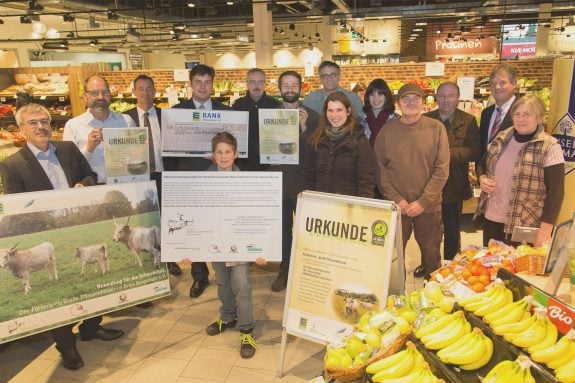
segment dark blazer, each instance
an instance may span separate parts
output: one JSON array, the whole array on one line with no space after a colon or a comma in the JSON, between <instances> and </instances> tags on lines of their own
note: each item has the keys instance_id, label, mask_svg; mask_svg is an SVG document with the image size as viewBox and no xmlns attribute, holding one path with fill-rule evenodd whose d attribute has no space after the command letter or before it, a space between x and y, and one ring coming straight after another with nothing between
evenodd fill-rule
<instances>
[{"instance_id":1,"label":"dark blazer","mask_svg":"<svg viewBox=\"0 0 575 383\"><path fill-rule=\"evenodd\" d=\"M178 157L177 169L183 171L202 171L207 169L213 162L209 160L203 158L195 157ZM192 98L187 100L183 101L173 107L173 108L194 109L198 109L200 105L196 106ZM230 107L212 98L211 101L213 110L230 110Z\"/></svg>"},{"instance_id":2,"label":"dark blazer","mask_svg":"<svg viewBox=\"0 0 575 383\"><path fill-rule=\"evenodd\" d=\"M495 111L496 106L497 105L493 104L482 111L481 116L479 129L480 133L481 149L480 154L479 161L483 158L487 151L487 147L489 142L489 126L492 116ZM511 114L510 112L511 107L509 111L505 116L501 124L499 131L502 131L507 129L513 125ZM518 100L519 96L516 96L514 103Z\"/></svg>"},{"instance_id":3,"label":"dark blazer","mask_svg":"<svg viewBox=\"0 0 575 383\"><path fill-rule=\"evenodd\" d=\"M0 162L0 174L2 178L5 195L6 194L50 190L54 189L51 182L31 150L26 144L22 149ZM70 187L74 187L75 184L80 183L86 186L96 185L96 175L85 158L74 143L69 141L55 141L51 143L56 147L56 154L66 176Z\"/></svg>"}]
</instances>

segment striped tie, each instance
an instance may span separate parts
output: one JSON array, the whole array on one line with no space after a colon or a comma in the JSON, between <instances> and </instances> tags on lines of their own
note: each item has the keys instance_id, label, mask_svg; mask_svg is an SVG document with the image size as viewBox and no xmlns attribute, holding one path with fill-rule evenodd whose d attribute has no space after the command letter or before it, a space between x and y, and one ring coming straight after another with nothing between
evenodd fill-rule
<instances>
[{"instance_id":1,"label":"striped tie","mask_svg":"<svg viewBox=\"0 0 575 383\"><path fill-rule=\"evenodd\" d=\"M489 141L490 143L499 131L502 121L503 110L501 107L497 107L496 110L496 114L491 133Z\"/></svg>"}]
</instances>

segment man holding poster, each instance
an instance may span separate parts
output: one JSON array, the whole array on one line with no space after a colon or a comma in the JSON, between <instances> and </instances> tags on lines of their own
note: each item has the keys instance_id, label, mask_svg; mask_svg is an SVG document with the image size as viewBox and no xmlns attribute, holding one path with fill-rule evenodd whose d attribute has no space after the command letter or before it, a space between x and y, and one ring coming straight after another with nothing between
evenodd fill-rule
<instances>
[{"instance_id":1,"label":"man holding poster","mask_svg":"<svg viewBox=\"0 0 575 383\"><path fill-rule=\"evenodd\" d=\"M63 140L68 141L73 141L80 150L98 176L97 183L106 183L107 177L105 163L103 139L103 128L117 128L136 127L136 125L130 117L110 110L111 94L107 81L101 77L96 75L88 77L85 82L84 87L84 100L88 110L84 113L67 121L64 128Z\"/></svg>"},{"instance_id":2,"label":"man holding poster","mask_svg":"<svg viewBox=\"0 0 575 383\"><path fill-rule=\"evenodd\" d=\"M5 193L20 193L45 190L75 188L94 185L96 175L82 154L74 144L66 141L58 142L50 141L52 130L50 125L51 119L49 112L42 106L35 104L29 104L22 107L16 114L16 121L25 137L27 144L18 152L9 157L0 163L0 171ZM64 367L71 370L76 370L85 365L76 347L76 337L72 330L74 323L50 331L55 344L62 357ZM120 330L107 329L101 326L102 316L97 316L86 320L79 326L80 338L86 342L95 338L105 341L110 341L120 337L125 333Z\"/></svg>"}]
</instances>

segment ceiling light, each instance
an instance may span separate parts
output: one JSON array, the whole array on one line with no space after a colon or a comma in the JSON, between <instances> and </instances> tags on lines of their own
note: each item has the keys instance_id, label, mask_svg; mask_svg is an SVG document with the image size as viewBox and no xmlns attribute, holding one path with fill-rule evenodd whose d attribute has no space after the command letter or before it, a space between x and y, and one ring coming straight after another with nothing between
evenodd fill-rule
<instances>
[{"instance_id":1,"label":"ceiling light","mask_svg":"<svg viewBox=\"0 0 575 383\"><path fill-rule=\"evenodd\" d=\"M57 29L53 28L48 28L48 30L46 32L45 36L50 39L60 38L60 33Z\"/></svg>"},{"instance_id":2,"label":"ceiling light","mask_svg":"<svg viewBox=\"0 0 575 383\"><path fill-rule=\"evenodd\" d=\"M416 22L416 24L414 25L419 26L426 26L427 24L427 22Z\"/></svg>"},{"instance_id":3,"label":"ceiling light","mask_svg":"<svg viewBox=\"0 0 575 383\"><path fill-rule=\"evenodd\" d=\"M424 30L421 28L415 28L414 27L413 32L421 32Z\"/></svg>"},{"instance_id":4,"label":"ceiling light","mask_svg":"<svg viewBox=\"0 0 575 383\"><path fill-rule=\"evenodd\" d=\"M92 39L94 40L90 40L89 45L93 47L98 45L98 40L96 39Z\"/></svg>"},{"instance_id":5,"label":"ceiling light","mask_svg":"<svg viewBox=\"0 0 575 383\"><path fill-rule=\"evenodd\" d=\"M46 25L43 23L39 21L33 21L31 26L33 31L37 33L42 34L45 32L46 32Z\"/></svg>"},{"instance_id":6,"label":"ceiling light","mask_svg":"<svg viewBox=\"0 0 575 383\"><path fill-rule=\"evenodd\" d=\"M75 16L71 14L67 13L62 16L63 18L63 22L65 23L70 22L74 22L75 20Z\"/></svg>"},{"instance_id":7,"label":"ceiling light","mask_svg":"<svg viewBox=\"0 0 575 383\"><path fill-rule=\"evenodd\" d=\"M439 34L443 33L442 32L442 29L440 28L438 29L437 29L436 33Z\"/></svg>"},{"instance_id":8,"label":"ceiling light","mask_svg":"<svg viewBox=\"0 0 575 383\"><path fill-rule=\"evenodd\" d=\"M32 20L27 16L21 16L20 19L20 23L25 24L31 24L32 22Z\"/></svg>"},{"instance_id":9,"label":"ceiling light","mask_svg":"<svg viewBox=\"0 0 575 383\"><path fill-rule=\"evenodd\" d=\"M116 13L117 12L112 10L107 12L107 16L108 20L117 20L121 17Z\"/></svg>"},{"instance_id":10,"label":"ceiling light","mask_svg":"<svg viewBox=\"0 0 575 383\"><path fill-rule=\"evenodd\" d=\"M290 23L288 27L290 31L291 30L295 30L296 27L294 23Z\"/></svg>"},{"instance_id":11,"label":"ceiling light","mask_svg":"<svg viewBox=\"0 0 575 383\"><path fill-rule=\"evenodd\" d=\"M40 11L44 10L44 6L36 2L36 0L30 0L32 1L28 1L28 10L33 11Z\"/></svg>"},{"instance_id":12,"label":"ceiling light","mask_svg":"<svg viewBox=\"0 0 575 383\"><path fill-rule=\"evenodd\" d=\"M192 8L196 6L194 2L193 1L189 1L187 4L188 7Z\"/></svg>"},{"instance_id":13,"label":"ceiling light","mask_svg":"<svg viewBox=\"0 0 575 383\"><path fill-rule=\"evenodd\" d=\"M232 1L228 1L225 3L229 6L233 5L235 3Z\"/></svg>"},{"instance_id":14,"label":"ceiling light","mask_svg":"<svg viewBox=\"0 0 575 383\"><path fill-rule=\"evenodd\" d=\"M315 33L315 37L320 38L320 34L321 33L317 32Z\"/></svg>"}]
</instances>

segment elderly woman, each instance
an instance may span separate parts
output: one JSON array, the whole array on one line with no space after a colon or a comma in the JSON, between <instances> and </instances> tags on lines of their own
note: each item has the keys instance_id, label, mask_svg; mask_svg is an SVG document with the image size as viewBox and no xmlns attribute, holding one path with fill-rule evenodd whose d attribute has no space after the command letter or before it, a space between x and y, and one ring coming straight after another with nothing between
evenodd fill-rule
<instances>
[{"instance_id":1,"label":"elderly woman","mask_svg":"<svg viewBox=\"0 0 575 383\"><path fill-rule=\"evenodd\" d=\"M376 180L376 163L374 151L358 126L350 101L342 92L336 91L328 96L325 102L320 122L318 128L311 137L306 149L305 161L301 173L302 189L338 194L366 197L372 198Z\"/></svg>"},{"instance_id":2,"label":"elderly woman","mask_svg":"<svg viewBox=\"0 0 575 383\"><path fill-rule=\"evenodd\" d=\"M399 115L394 113L395 107L391 91L385 80L379 78L373 80L368 86L364 98L364 104L363 111L359 117L359 121L360 125L373 148L377 135L387 121L399 118Z\"/></svg>"},{"instance_id":3,"label":"elderly woman","mask_svg":"<svg viewBox=\"0 0 575 383\"><path fill-rule=\"evenodd\" d=\"M527 95L516 101L510 111L513 122L513 128L502 131L493 139L484 158L478 167L479 182L482 192L475 216L483 214L485 218L483 236L483 243L486 247L490 239L502 241L508 244L517 245L510 240L515 226L535 227L539 229L534 245L536 247L549 240L560 209L564 194L564 160L562 150L556 139L546 133L543 124L545 109L543 102L536 95Z\"/></svg>"}]
</instances>

